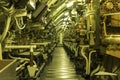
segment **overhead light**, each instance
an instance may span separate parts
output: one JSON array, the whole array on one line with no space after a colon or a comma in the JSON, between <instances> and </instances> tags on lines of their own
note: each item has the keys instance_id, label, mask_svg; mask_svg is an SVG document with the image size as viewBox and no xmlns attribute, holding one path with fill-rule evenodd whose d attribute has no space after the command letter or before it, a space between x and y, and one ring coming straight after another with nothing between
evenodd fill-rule
<instances>
[{"instance_id":1,"label":"overhead light","mask_svg":"<svg viewBox=\"0 0 120 80\"><path fill-rule=\"evenodd\" d=\"M73 6L74 2L75 1L72 1L68 3L67 6L68 8L72 6Z\"/></svg>"},{"instance_id":2,"label":"overhead light","mask_svg":"<svg viewBox=\"0 0 120 80\"><path fill-rule=\"evenodd\" d=\"M68 20L67 16L65 19L64 17L64 21L67 21Z\"/></svg>"},{"instance_id":3,"label":"overhead light","mask_svg":"<svg viewBox=\"0 0 120 80\"><path fill-rule=\"evenodd\" d=\"M67 12L63 15L68 16L69 14L69 12Z\"/></svg>"},{"instance_id":4,"label":"overhead light","mask_svg":"<svg viewBox=\"0 0 120 80\"><path fill-rule=\"evenodd\" d=\"M36 7L36 1L34 0L29 0L28 4L28 8L29 7L34 10Z\"/></svg>"}]
</instances>

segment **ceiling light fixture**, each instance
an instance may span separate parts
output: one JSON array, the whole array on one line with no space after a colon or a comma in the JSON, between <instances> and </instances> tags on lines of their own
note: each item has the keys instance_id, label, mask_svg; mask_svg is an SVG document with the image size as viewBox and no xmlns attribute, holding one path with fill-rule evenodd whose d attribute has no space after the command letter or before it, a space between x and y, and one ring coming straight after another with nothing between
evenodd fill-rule
<instances>
[{"instance_id":1,"label":"ceiling light fixture","mask_svg":"<svg viewBox=\"0 0 120 80\"><path fill-rule=\"evenodd\" d=\"M72 2L68 2L67 5L68 8L72 6L73 6L74 2L75 1L70 1Z\"/></svg>"}]
</instances>

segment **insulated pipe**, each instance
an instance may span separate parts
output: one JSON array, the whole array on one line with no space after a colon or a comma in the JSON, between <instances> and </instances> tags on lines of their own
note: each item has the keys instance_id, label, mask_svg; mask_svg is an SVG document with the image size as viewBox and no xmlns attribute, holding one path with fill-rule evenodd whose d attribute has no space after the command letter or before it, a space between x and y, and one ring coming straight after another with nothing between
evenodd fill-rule
<instances>
[{"instance_id":1,"label":"insulated pipe","mask_svg":"<svg viewBox=\"0 0 120 80\"><path fill-rule=\"evenodd\" d=\"M89 61L85 54L85 49L90 46L80 46L82 47L81 51L81 55L85 58L86 62L86 74L89 74L89 69L88 71L89 67L88 69L89 65Z\"/></svg>"},{"instance_id":2,"label":"insulated pipe","mask_svg":"<svg viewBox=\"0 0 120 80\"><path fill-rule=\"evenodd\" d=\"M89 66L88 71L89 69L89 75L91 71L91 55L97 51L94 50L92 51L90 51L89 56Z\"/></svg>"},{"instance_id":3,"label":"insulated pipe","mask_svg":"<svg viewBox=\"0 0 120 80\"><path fill-rule=\"evenodd\" d=\"M34 53L33 49L36 48L36 45L8 45L10 46L6 45L5 48L10 49L23 49L27 48L25 49L29 48L30 50L30 66L33 66L34 64L33 55L33 51Z\"/></svg>"},{"instance_id":4,"label":"insulated pipe","mask_svg":"<svg viewBox=\"0 0 120 80\"><path fill-rule=\"evenodd\" d=\"M14 57L9 54L9 56L11 59L22 60L29 61L31 60L27 58L15 57ZM34 65L36 65L38 64L34 61L33 60Z\"/></svg>"},{"instance_id":5,"label":"insulated pipe","mask_svg":"<svg viewBox=\"0 0 120 80\"><path fill-rule=\"evenodd\" d=\"M36 48L36 45L6 45L5 48L10 49L27 49L30 48L28 49L35 48Z\"/></svg>"},{"instance_id":6,"label":"insulated pipe","mask_svg":"<svg viewBox=\"0 0 120 80\"><path fill-rule=\"evenodd\" d=\"M59 22L63 21L62 18L64 16L64 12L62 13L58 16L57 17L54 21L53 23L56 23L56 25L60 23ZM61 19L61 20L60 21L60 19Z\"/></svg>"},{"instance_id":7,"label":"insulated pipe","mask_svg":"<svg viewBox=\"0 0 120 80\"><path fill-rule=\"evenodd\" d=\"M44 42L42 43L30 43L33 45L44 45L45 46L51 43L52 42Z\"/></svg>"},{"instance_id":8,"label":"insulated pipe","mask_svg":"<svg viewBox=\"0 0 120 80\"><path fill-rule=\"evenodd\" d=\"M32 17L35 18L48 6L44 3L42 3L38 5L37 9L33 12Z\"/></svg>"},{"instance_id":9,"label":"insulated pipe","mask_svg":"<svg viewBox=\"0 0 120 80\"><path fill-rule=\"evenodd\" d=\"M47 3L47 4L49 8L52 7L50 8L55 8L59 6L65 2L66 1L68 0L55 0L57 1L53 0L53 1L49 1L49 3ZM56 2L57 2L57 3L56 4ZM54 4L54 5L53 6L53 4Z\"/></svg>"},{"instance_id":10,"label":"insulated pipe","mask_svg":"<svg viewBox=\"0 0 120 80\"><path fill-rule=\"evenodd\" d=\"M50 14L50 16L51 18L56 16L57 18L58 14L61 14L66 8L66 4L64 2L62 5L58 7L55 11Z\"/></svg>"}]
</instances>

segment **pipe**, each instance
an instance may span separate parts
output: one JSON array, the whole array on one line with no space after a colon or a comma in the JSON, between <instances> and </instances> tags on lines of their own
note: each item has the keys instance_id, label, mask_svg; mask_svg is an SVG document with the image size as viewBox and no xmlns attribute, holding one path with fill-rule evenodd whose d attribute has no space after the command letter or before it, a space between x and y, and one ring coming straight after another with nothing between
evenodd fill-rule
<instances>
[{"instance_id":1,"label":"pipe","mask_svg":"<svg viewBox=\"0 0 120 80\"><path fill-rule=\"evenodd\" d=\"M5 48L10 49L27 49L30 48L28 49L35 48L36 48L36 45L5 45Z\"/></svg>"},{"instance_id":2,"label":"pipe","mask_svg":"<svg viewBox=\"0 0 120 80\"><path fill-rule=\"evenodd\" d=\"M45 45L45 46L51 43L52 42L44 42L42 43L30 43L33 45Z\"/></svg>"},{"instance_id":3,"label":"pipe","mask_svg":"<svg viewBox=\"0 0 120 80\"><path fill-rule=\"evenodd\" d=\"M65 7L66 5L64 2L62 5L58 7L55 11L50 14L50 16L51 18L55 16L57 17L59 14L63 13L63 11L67 8ZM54 19L55 19L55 18L54 17Z\"/></svg>"},{"instance_id":4,"label":"pipe","mask_svg":"<svg viewBox=\"0 0 120 80\"><path fill-rule=\"evenodd\" d=\"M55 2L53 4L50 3L51 1L49 1L49 3L47 3L48 7L51 7L51 8L56 8L65 2L65 0L56 0L57 1L57 3ZM53 4L54 4L54 5Z\"/></svg>"},{"instance_id":5,"label":"pipe","mask_svg":"<svg viewBox=\"0 0 120 80\"><path fill-rule=\"evenodd\" d=\"M4 31L1 37L0 38L0 43L2 43L2 42L5 38L9 29L10 24L11 20L11 16L9 14L6 21L6 22Z\"/></svg>"},{"instance_id":6,"label":"pipe","mask_svg":"<svg viewBox=\"0 0 120 80\"><path fill-rule=\"evenodd\" d=\"M18 49L23 48L21 49L26 48L30 48L30 66L33 66L34 64L33 60L34 62L33 57L33 51L34 53L33 48L36 48L36 45L8 45L10 46L6 45L5 48L6 48L10 49L8 48L13 49Z\"/></svg>"},{"instance_id":7,"label":"pipe","mask_svg":"<svg viewBox=\"0 0 120 80\"><path fill-rule=\"evenodd\" d=\"M14 14L14 18L19 17L21 17L28 16L27 11L25 8L23 9L19 9L15 11L17 13Z\"/></svg>"},{"instance_id":8,"label":"pipe","mask_svg":"<svg viewBox=\"0 0 120 80\"><path fill-rule=\"evenodd\" d=\"M29 61L31 60L27 58L15 57L14 57L9 54L9 56L11 59L22 60ZM37 65L37 63L33 60L34 65Z\"/></svg>"},{"instance_id":9,"label":"pipe","mask_svg":"<svg viewBox=\"0 0 120 80\"><path fill-rule=\"evenodd\" d=\"M35 78L37 78L40 74L40 73L45 66L45 64L44 62L37 73L36 72Z\"/></svg>"},{"instance_id":10,"label":"pipe","mask_svg":"<svg viewBox=\"0 0 120 80\"><path fill-rule=\"evenodd\" d=\"M93 76L97 71L98 73L99 68L100 70L100 65L98 65L97 68L92 71L90 76Z\"/></svg>"},{"instance_id":11,"label":"pipe","mask_svg":"<svg viewBox=\"0 0 120 80\"><path fill-rule=\"evenodd\" d=\"M17 67L15 71L17 72L19 70L23 67L26 67L24 66L28 63L26 62L24 62L24 63Z\"/></svg>"},{"instance_id":12,"label":"pipe","mask_svg":"<svg viewBox=\"0 0 120 80\"><path fill-rule=\"evenodd\" d=\"M97 51L94 50L92 51L90 51L89 56L89 66L88 71L89 69L89 75L91 71L91 55Z\"/></svg>"},{"instance_id":13,"label":"pipe","mask_svg":"<svg viewBox=\"0 0 120 80\"><path fill-rule=\"evenodd\" d=\"M85 58L86 62L86 74L89 74L89 69L88 71L89 63L88 59L85 54L85 53L84 49L85 51L85 48L89 47L87 46L82 46L81 53L81 55Z\"/></svg>"},{"instance_id":14,"label":"pipe","mask_svg":"<svg viewBox=\"0 0 120 80\"><path fill-rule=\"evenodd\" d=\"M33 12L32 17L35 18L41 14L42 12L43 10L44 12L44 8L45 10L47 6L46 3L41 3L40 5L40 2L36 10Z\"/></svg>"},{"instance_id":15,"label":"pipe","mask_svg":"<svg viewBox=\"0 0 120 80\"><path fill-rule=\"evenodd\" d=\"M94 75L97 75L101 76L99 75L103 76L107 75L112 76L117 76L117 74L115 73L106 72L102 71L100 71Z\"/></svg>"},{"instance_id":16,"label":"pipe","mask_svg":"<svg viewBox=\"0 0 120 80\"><path fill-rule=\"evenodd\" d=\"M103 25L103 27L104 35L107 36L106 28L106 24L104 20Z\"/></svg>"},{"instance_id":17,"label":"pipe","mask_svg":"<svg viewBox=\"0 0 120 80\"><path fill-rule=\"evenodd\" d=\"M10 24L11 20L11 16L9 15L7 18L4 31L0 38L0 60L2 60L2 45L1 44L5 38L9 29Z\"/></svg>"},{"instance_id":18,"label":"pipe","mask_svg":"<svg viewBox=\"0 0 120 80\"><path fill-rule=\"evenodd\" d=\"M20 19L21 21L22 19L21 24L19 22L15 16L15 18L16 24L19 29L24 29L26 26L27 25L23 23L23 17L20 17Z\"/></svg>"}]
</instances>

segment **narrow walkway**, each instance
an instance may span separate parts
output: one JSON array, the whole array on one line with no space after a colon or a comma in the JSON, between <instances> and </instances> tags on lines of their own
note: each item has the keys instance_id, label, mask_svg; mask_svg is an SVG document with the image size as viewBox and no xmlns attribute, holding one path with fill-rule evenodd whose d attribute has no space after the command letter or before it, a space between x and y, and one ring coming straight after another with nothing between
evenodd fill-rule
<instances>
[{"instance_id":1,"label":"narrow walkway","mask_svg":"<svg viewBox=\"0 0 120 80\"><path fill-rule=\"evenodd\" d=\"M69 58L66 53L63 47L59 47L55 48L55 49L53 53L53 58L52 62L48 65L46 67L44 71L43 70L42 78L39 80L79 80L77 75L76 74L73 63L70 62Z\"/></svg>"}]
</instances>

